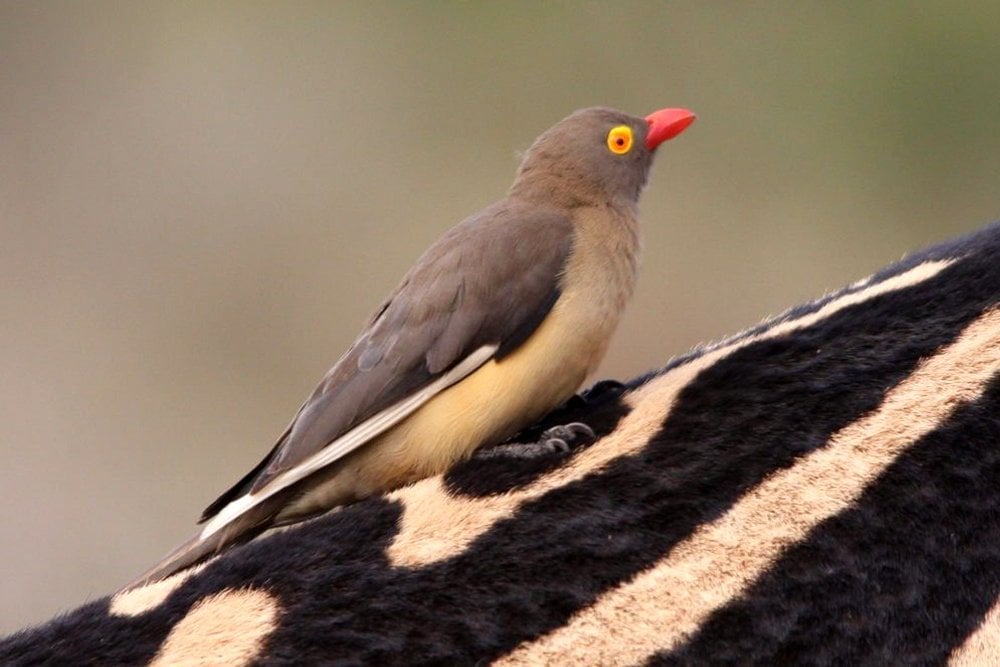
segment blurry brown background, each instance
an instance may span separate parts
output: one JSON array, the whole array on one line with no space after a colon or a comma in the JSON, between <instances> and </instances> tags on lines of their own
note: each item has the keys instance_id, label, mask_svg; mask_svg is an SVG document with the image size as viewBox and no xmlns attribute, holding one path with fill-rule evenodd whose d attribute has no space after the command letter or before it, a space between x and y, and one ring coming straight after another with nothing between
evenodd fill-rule
<instances>
[{"instance_id":1,"label":"blurry brown background","mask_svg":"<svg viewBox=\"0 0 1000 667\"><path fill-rule=\"evenodd\" d=\"M661 152L642 206L646 253L640 287L600 375L626 378L656 366L700 341L715 339L865 275L908 251L981 226L1000 214L1000 2L896 3L893 8L827 3L544 4L412 3L137 4L4 2L0 7L0 568L0 631L9 631L112 591L192 532L199 511L262 456L308 392L423 248L448 226L505 193L521 150L542 130L576 108L602 103L642 114L664 106L688 106L701 120Z\"/></svg>"}]
</instances>

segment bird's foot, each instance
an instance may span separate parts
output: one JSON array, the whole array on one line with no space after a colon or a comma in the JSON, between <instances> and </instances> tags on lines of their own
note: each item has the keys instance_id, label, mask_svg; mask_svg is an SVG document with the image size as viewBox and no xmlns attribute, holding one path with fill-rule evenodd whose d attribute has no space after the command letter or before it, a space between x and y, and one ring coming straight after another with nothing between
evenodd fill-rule
<instances>
[{"instance_id":1,"label":"bird's foot","mask_svg":"<svg viewBox=\"0 0 1000 667\"><path fill-rule=\"evenodd\" d=\"M475 455L476 458L533 458L550 454L561 453L568 453L570 449L570 443L582 438L590 441L596 437L594 431L584 423L578 422L573 422L567 424L553 427L543 432L537 441L532 443L508 443L478 450Z\"/></svg>"}]
</instances>

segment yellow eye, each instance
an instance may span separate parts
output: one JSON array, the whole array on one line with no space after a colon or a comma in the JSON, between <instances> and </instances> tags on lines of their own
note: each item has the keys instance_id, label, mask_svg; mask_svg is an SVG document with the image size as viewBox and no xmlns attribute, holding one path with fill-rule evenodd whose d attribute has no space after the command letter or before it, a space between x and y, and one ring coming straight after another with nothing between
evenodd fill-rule
<instances>
[{"instance_id":1,"label":"yellow eye","mask_svg":"<svg viewBox=\"0 0 1000 667\"><path fill-rule=\"evenodd\" d=\"M633 142L633 134L631 128L625 125L620 125L611 129L607 137L607 145L610 151L616 154L625 154L631 149Z\"/></svg>"}]
</instances>

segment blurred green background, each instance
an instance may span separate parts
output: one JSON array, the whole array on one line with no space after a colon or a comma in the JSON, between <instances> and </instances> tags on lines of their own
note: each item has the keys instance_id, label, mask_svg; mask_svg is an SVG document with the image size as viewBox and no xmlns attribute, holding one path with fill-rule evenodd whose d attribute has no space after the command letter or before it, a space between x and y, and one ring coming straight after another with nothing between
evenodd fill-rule
<instances>
[{"instance_id":1,"label":"blurred green background","mask_svg":"<svg viewBox=\"0 0 1000 667\"><path fill-rule=\"evenodd\" d=\"M664 106L687 106L701 116L691 130L662 148L642 205L645 251L641 284L599 376L626 378L661 364L697 343L725 336L783 309L864 276L911 250L978 227L1000 214L1000 2L973 3L273 3L19 3L0 4L0 488L0 631L9 631L112 591L190 534L202 508L264 455L307 393L425 246L446 228L505 193L521 151L536 135L577 107L609 104L641 115Z\"/></svg>"}]
</instances>

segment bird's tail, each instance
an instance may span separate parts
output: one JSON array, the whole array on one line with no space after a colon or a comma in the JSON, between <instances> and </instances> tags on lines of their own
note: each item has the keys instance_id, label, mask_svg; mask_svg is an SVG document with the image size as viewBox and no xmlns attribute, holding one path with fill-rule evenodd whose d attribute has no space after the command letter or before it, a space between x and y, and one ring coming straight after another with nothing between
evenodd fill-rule
<instances>
[{"instance_id":1,"label":"bird's tail","mask_svg":"<svg viewBox=\"0 0 1000 667\"><path fill-rule=\"evenodd\" d=\"M158 562L121 589L122 592L164 579L176 573L205 561L228 546L226 531L222 530L203 539L200 532L171 551Z\"/></svg>"},{"instance_id":2,"label":"bird's tail","mask_svg":"<svg viewBox=\"0 0 1000 667\"><path fill-rule=\"evenodd\" d=\"M211 534L205 536L200 532L170 552L157 563L127 585L122 588L120 592L158 581L198 564L228 549L248 542L271 528L280 526L285 524L276 520L276 516L287 503L301 491L296 485L282 490L259 503L254 505ZM302 520L308 516L299 516L294 521Z\"/></svg>"},{"instance_id":3,"label":"bird's tail","mask_svg":"<svg viewBox=\"0 0 1000 667\"><path fill-rule=\"evenodd\" d=\"M163 579L200 563L227 549L247 542L274 526L273 518L285 495L278 494L234 519L217 531L203 537L200 532L171 551L157 563L120 590L125 591Z\"/></svg>"}]
</instances>

